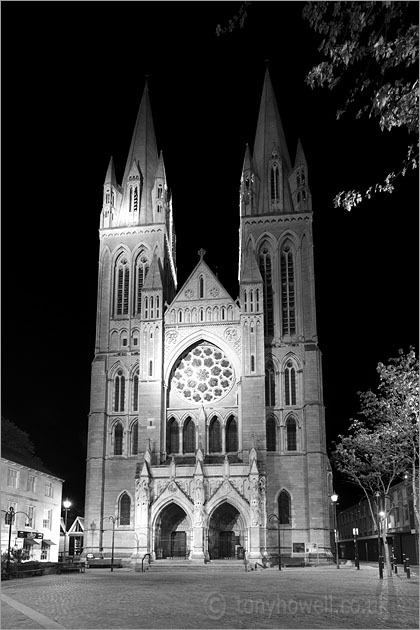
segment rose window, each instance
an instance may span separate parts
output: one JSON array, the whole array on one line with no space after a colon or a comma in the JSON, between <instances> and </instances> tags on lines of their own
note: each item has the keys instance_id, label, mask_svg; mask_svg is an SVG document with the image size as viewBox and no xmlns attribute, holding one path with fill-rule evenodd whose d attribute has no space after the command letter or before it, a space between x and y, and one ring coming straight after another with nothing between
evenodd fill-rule
<instances>
[{"instance_id":1,"label":"rose window","mask_svg":"<svg viewBox=\"0 0 420 630\"><path fill-rule=\"evenodd\" d=\"M213 402L226 395L234 385L234 371L230 362L220 349L210 344L200 344L184 356L177 365L174 372L172 384L176 392L184 399L194 404L203 404Z\"/></svg>"}]
</instances>

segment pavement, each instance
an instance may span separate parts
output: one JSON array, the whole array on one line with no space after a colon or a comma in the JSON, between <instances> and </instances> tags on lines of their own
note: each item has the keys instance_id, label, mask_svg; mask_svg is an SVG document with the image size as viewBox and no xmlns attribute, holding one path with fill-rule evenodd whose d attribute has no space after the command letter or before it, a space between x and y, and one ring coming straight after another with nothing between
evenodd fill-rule
<instances>
[{"instance_id":1,"label":"pavement","mask_svg":"<svg viewBox=\"0 0 420 630\"><path fill-rule=\"evenodd\" d=\"M2 582L1 628L5 630L49 628L81 629L192 628L224 629L229 628L349 628L419 628L419 567L412 567L410 579L402 572L380 581L376 565L363 564L358 572L353 566L341 566L339 571L334 565L322 567L274 569L249 572L212 571L208 573L204 570L153 572L138 573L130 569L88 569L85 573L50 575Z\"/></svg>"}]
</instances>

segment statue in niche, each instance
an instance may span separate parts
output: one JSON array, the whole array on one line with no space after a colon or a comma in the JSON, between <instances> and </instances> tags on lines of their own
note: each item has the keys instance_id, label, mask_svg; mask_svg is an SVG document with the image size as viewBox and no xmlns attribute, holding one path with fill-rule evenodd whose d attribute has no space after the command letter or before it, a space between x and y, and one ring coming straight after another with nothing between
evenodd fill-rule
<instances>
[{"instance_id":1,"label":"statue in niche","mask_svg":"<svg viewBox=\"0 0 420 630\"><path fill-rule=\"evenodd\" d=\"M258 479L255 477L251 479L251 499L250 503L251 507L251 525L256 526L260 525L260 507L259 484Z\"/></svg>"}]
</instances>

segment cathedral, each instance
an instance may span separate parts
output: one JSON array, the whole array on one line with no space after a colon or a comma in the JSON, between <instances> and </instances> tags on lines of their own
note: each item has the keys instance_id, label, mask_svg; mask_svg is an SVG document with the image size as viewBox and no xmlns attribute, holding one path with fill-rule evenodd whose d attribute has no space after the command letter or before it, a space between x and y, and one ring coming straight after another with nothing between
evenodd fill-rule
<instances>
[{"instance_id":1,"label":"cathedral","mask_svg":"<svg viewBox=\"0 0 420 630\"><path fill-rule=\"evenodd\" d=\"M183 286L177 288L175 220L162 154L158 152L147 84L144 90L121 185L116 180L112 157L105 177L99 235L100 240L95 353L92 366L87 462L85 521L85 551L108 557L114 548L115 556L136 564L148 552L153 560L180 558L195 563L246 557L253 560L303 557L310 552L326 557L330 552L330 512L331 472L326 450L321 358L317 337L312 228L312 204L307 163L299 141L294 162L290 158L268 69L265 75L253 149L246 147L240 183L239 220L239 298L233 300L206 262L204 249L198 251L198 262Z\"/></svg>"}]
</instances>

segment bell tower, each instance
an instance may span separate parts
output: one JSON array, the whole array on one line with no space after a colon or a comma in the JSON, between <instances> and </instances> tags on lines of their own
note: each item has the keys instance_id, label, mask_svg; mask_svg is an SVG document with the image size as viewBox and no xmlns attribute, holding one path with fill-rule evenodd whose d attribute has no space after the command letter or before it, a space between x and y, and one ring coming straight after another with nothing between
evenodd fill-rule
<instances>
[{"instance_id":1,"label":"bell tower","mask_svg":"<svg viewBox=\"0 0 420 630\"><path fill-rule=\"evenodd\" d=\"M264 411L266 428L265 439L267 478L267 510L279 515L284 531L282 541L292 552L299 540L310 541L325 549L329 547L329 528L327 475L329 468L325 440L324 408L322 390L321 355L318 345L316 322L312 226L312 200L309 186L307 162L299 139L294 165L291 161L268 69L265 75L253 151L246 147L240 190L240 255L239 276L249 278L250 260L256 261L252 270L256 296L261 291L260 301L264 326L263 332L265 387ZM242 293L242 312L249 308L249 297Z\"/></svg>"}]
</instances>

